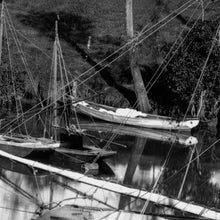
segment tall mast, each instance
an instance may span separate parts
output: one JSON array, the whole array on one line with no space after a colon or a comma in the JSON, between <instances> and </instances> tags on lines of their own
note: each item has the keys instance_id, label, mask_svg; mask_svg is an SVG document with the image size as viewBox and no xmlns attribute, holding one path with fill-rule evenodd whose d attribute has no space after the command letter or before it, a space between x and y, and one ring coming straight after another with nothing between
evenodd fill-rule
<instances>
[{"instance_id":1,"label":"tall mast","mask_svg":"<svg viewBox=\"0 0 220 220\"><path fill-rule=\"evenodd\" d=\"M57 47L58 37L58 23L56 20L55 25L55 37L53 55L54 59L53 74L54 78L53 87L53 101L54 105L53 114L53 118L54 134L54 140L57 141L57 127L58 123L57 112L57 59L58 51Z\"/></svg>"},{"instance_id":2,"label":"tall mast","mask_svg":"<svg viewBox=\"0 0 220 220\"><path fill-rule=\"evenodd\" d=\"M2 58L2 45L3 31L4 16L4 3L5 5L4 0L2 2L1 14L1 18L0 31L0 64L1 66Z\"/></svg>"}]
</instances>

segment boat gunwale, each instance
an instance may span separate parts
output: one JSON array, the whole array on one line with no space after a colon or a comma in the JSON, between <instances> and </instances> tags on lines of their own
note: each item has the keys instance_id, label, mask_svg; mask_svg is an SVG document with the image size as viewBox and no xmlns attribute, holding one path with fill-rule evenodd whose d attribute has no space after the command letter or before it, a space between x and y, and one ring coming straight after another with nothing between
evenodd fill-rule
<instances>
[{"instance_id":1,"label":"boat gunwale","mask_svg":"<svg viewBox=\"0 0 220 220\"><path fill-rule=\"evenodd\" d=\"M198 125L200 120L195 118L191 120L189 119L182 121L172 120L171 118L161 117L163 118L158 117L154 117L150 118L146 117L133 117L117 115L111 114L106 112L102 112L98 110L91 107L80 104L76 105L72 105L77 111L87 115L89 114L90 116L98 118L102 120L107 121L113 123L118 123L122 125L126 125L138 127L143 127L155 129L170 130L177 130L188 131L192 129L192 127L185 125L180 125L180 123L186 123L191 121L198 121L197 125L193 126L194 127ZM146 125L146 122L149 121L148 123L152 120L156 120L154 121L160 124L152 125L150 124Z\"/></svg>"},{"instance_id":2,"label":"boat gunwale","mask_svg":"<svg viewBox=\"0 0 220 220\"><path fill-rule=\"evenodd\" d=\"M143 119L161 119L175 121L179 122L181 121L186 122L184 121L195 120L199 120L199 118L195 117L188 117L182 120L172 117L159 115L155 115L147 113L146 112L146 116L142 116L130 117L129 114L126 116L120 115L114 114L116 115L107 112L103 112L99 111L99 109L94 108L94 106L97 107L105 109L107 111L112 111L116 112L116 109L130 109L131 111L135 109L129 108L118 108L101 104L90 102L92 101L86 101L86 102L89 106L82 105L81 102L79 102L76 104L75 105L76 108L80 106L81 107L85 107L92 110L97 111L98 111L103 114L116 116L121 117L125 117L131 119L131 118L136 119L142 118ZM138 111L136 111L142 113L144 112Z\"/></svg>"}]
</instances>

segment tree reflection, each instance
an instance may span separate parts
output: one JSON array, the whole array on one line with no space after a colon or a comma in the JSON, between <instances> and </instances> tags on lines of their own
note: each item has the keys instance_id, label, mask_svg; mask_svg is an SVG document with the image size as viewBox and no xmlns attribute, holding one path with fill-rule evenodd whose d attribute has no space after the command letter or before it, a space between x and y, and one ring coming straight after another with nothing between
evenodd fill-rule
<instances>
[{"instance_id":1,"label":"tree reflection","mask_svg":"<svg viewBox=\"0 0 220 220\"><path fill-rule=\"evenodd\" d=\"M199 141L196 147L196 150L192 158L192 162L189 169L183 189L181 199L186 201L193 202L210 207L219 207L219 190L211 182L213 172L219 169L216 163L218 159L219 151L219 143L218 143L212 147L210 147L216 140L215 134L211 131L205 130L200 130L196 135ZM161 184L160 182L159 190L165 195L170 196L176 198L183 180L187 165L192 152L192 147L188 151L175 153L173 152L163 176L164 180ZM203 154L201 153L206 152Z\"/></svg>"},{"instance_id":2,"label":"tree reflection","mask_svg":"<svg viewBox=\"0 0 220 220\"><path fill-rule=\"evenodd\" d=\"M131 151L129 161L128 159L128 164L125 175L124 179L123 184L127 185L131 185L134 174L138 164L143 151L147 141L147 139L143 138L136 137L135 140L134 146L133 146ZM131 198L127 196L121 195L119 203L119 209L125 209L126 206L130 211Z\"/></svg>"}]
</instances>

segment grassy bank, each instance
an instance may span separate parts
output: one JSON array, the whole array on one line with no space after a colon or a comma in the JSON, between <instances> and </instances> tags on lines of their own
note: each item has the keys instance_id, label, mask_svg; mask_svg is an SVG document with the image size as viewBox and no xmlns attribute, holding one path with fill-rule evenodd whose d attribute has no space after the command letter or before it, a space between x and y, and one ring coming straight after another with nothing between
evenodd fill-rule
<instances>
[{"instance_id":1,"label":"grassy bank","mask_svg":"<svg viewBox=\"0 0 220 220\"><path fill-rule=\"evenodd\" d=\"M87 0L78 0L74 1L66 0L41 0L37 1L31 0L9 0L8 5L16 28L20 30L30 40L47 54L51 57L54 32L54 23L59 14L59 32L65 60L67 64L69 72L75 77L92 66L75 50L75 42L96 62L98 62L110 54L115 51L127 41L125 25L125 0L95 0L91 1ZM183 26L181 19L174 19L174 20L143 42L141 52L138 60L146 83L166 54L160 51L163 44L172 43ZM146 25L151 25L162 19L184 3L181 1L169 1L137 0L134 3L134 15L135 31L138 32ZM44 89L44 96L46 96L47 90L47 84L51 70L51 60L36 49L34 45L20 37L24 51L27 56L28 62L36 80L41 84ZM111 76L117 83L133 91L133 87L127 55L126 55L107 67L110 69ZM109 93L101 97L95 98L100 102L118 106L121 105L128 105L128 103L116 89L112 88ZM86 82L91 88L97 92L103 91L107 84L98 74ZM206 10L206 20L218 16L217 10L219 3L217 2ZM181 15L186 19L191 15L196 6L194 6ZM80 91L88 96L94 94L91 90L84 87ZM95 73L91 71L82 78L86 78ZM89 49L87 47L89 37L91 37L91 45ZM195 14L201 13L201 7L199 7ZM169 102L169 97L164 101ZM17 66L21 63L17 61ZM164 81L159 81L159 85ZM28 82L25 87L29 86ZM106 61L103 65L107 64Z\"/></svg>"}]
</instances>

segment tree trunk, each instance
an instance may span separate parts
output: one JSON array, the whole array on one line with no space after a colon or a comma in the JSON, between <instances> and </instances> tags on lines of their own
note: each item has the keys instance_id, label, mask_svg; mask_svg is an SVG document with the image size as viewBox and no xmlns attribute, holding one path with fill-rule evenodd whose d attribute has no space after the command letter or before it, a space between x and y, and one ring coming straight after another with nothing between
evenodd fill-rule
<instances>
[{"instance_id":1,"label":"tree trunk","mask_svg":"<svg viewBox=\"0 0 220 220\"><path fill-rule=\"evenodd\" d=\"M118 83L116 82L112 76L111 69L107 66L105 67L100 64L99 64L82 48L72 39L68 39L64 38L67 42L70 42L72 47L77 51L84 60L92 66L94 67L95 71L99 71L100 74L102 78L108 85L108 86L113 87L126 98L129 102L131 106L135 104L136 97L135 96L135 92L122 86Z\"/></svg>"},{"instance_id":2,"label":"tree trunk","mask_svg":"<svg viewBox=\"0 0 220 220\"><path fill-rule=\"evenodd\" d=\"M151 106L149 102L148 96L146 90L142 77L140 69L137 63L137 50L133 51L130 52L130 67L134 83L134 87L136 96L137 97L138 109L139 109L143 112L148 112L151 110Z\"/></svg>"},{"instance_id":3,"label":"tree trunk","mask_svg":"<svg viewBox=\"0 0 220 220\"><path fill-rule=\"evenodd\" d=\"M126 24L127 36L132 39L134 35L133 22L133 0L126 0Z\"/></svg>"},{"instance_id":4,"label":"tree trunk","mask_svg":"<svg viewBox=\"0 0 220 220\"><path fill-rule=\"evenodd\" d=\"M151 108L147 94L144 83L142 77L140 69L137 62L137 52L138 52L135 47L133 51L133 48L130 52L130 67L134 83L134 87L136 96L137 97L138 107L141 111L145 112L149 112L151 109ZM132 0L126 0L126 18L127 30L127 34L130 39L133 39L134 35L133 24L133 17Z\"/></svg>"}]
</instances>

